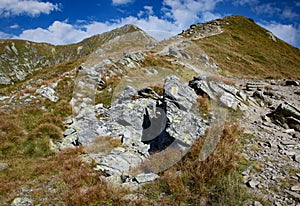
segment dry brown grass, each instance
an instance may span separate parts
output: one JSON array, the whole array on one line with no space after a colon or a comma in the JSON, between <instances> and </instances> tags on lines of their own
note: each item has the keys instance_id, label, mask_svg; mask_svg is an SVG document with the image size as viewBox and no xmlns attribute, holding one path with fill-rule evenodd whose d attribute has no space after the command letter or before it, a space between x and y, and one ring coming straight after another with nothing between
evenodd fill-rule
<instances>
[{"instance_id":1,"label":"dry brown grass","mask_svg":"<svg viewBox=\"0 0 300 206\"><path fill-rule=\"evenodd\" d=\"M222 19L223 25L220 25L224 31L223 33L194 41L202 49L215 61L219 64L221 73L230 76L239 77L262 78L270 77L275 78L292 77L299 78L300 70L299 64L300 60L300 51L299 49L289 45L279 39L275 42L271 40L267 34L267 30L257 25L250 19L240 16L232 16Z\"/></svg>"},{"instance_id":2,"label":"dry brown grass","mask_svg":"<svg viewBox=\"0 0 300 206\"><path fill-rule=\"evenodd\" d=\"M163 204L167 203L173 205L187 204L196 205L233 205L240 204L245 199L247 195L239 185L240 181L236 171L238 167L239 156L238 151L239 145L236 138L242 133L242 130L237 123L226 122L220 139L215 149L205 161L199 161L199 154L204 143L204 138L202 138L194 144L186 156L177 164L165 172L163 174L160 180L146 187L146 194L148 198L156 198L157 204Z\"/></svg>"},{"instance_id":3,"label":"dry brown grass","mask_svg":"<svg viewBox=\"0 0 300 206\"><path fill-rule=\"evenodd\" d=\"M122 145L122 143L120 139L116 139L109 136L98 136L100 137L96 137L91 145L84 148L85 152L88 153L108 153L114 148L118 147Z\"/></svg>"},{"instance_id":4,"label":"dry brown grass","mask_svg":"<svg viewBox=\"0 0 300 206\"><path fill-rule=\"evenodd\" d=\"M208 96L209 95L204 95L202 96L198 96L197 101L198 107L200 114L204 114L202 113L207 114L209 112L210 108L210 100Z\"/></svg>"}]
</instances>

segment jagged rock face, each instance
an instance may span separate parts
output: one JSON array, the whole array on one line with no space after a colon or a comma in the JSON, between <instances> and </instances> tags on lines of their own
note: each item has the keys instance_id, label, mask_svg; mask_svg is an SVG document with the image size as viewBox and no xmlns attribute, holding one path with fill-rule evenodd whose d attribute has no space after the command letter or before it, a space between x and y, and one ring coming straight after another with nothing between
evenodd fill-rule
<instances>
[{"instance_id":1,"label":"jagged rock face","mask_svg":"<svg viewBox=\"0 0 300 206\"><path fill-rule=\"evenodd\" d=\"M190 80L189 84L193 89L194 87L195 92L200 95L206 95L211 99L220 101L221 103L227 107L231 108L235 110L239 109L243 111L247 110L247 105L244 103L248 101L248 97L241 91L239 91L236 87L221 82L215 81L211 81L204 77L204 78L200 77L196 77L191 81Z\"/></svg>"},{"instance_id":2,"label":"jagged rock face","mask_svg":"<svg viewBox=\"0 0 300 206\"><path fill-rule=\"evenodd\" d=\"M287 102L283 102L285 103L281 103L273 112L268 115L269 116L272 118L274 122L284 126L284 124L287 124L289 128L294 129L298 131L300 131L300 110L293 105Z\"/></svg>"},{"instance_id":3,"label":"jagged rock face","mask_svg":"<svg viewBox=\"0 0 300 206\"><path fill-rule=\"evenodd\" d=\"M199 139L203 135L207 126L194 110L196 102L197 96L193 89L186 85L177 76L170 76L165 80L164 87L164 95L160 96L149 88L145 88L138 91L131 87L126 87L119 97L113 102L108 110L101 105L94 106L94 110L99 110L100 118L93 122L97 122L97 126L94 124L93 128L98 127L90 132L96 131L99 138L107 136L113 139L121 139L122 145L112 150L108 154L98 153L86 155L86 158L92 158L97 164L96 169L104 172L114 180L118 179L120 183L121 176L128 173L130 169L138 166L153 153L160 152L169 147L179 150L182 155L186 154L195 140ZM89 146L94 143L90 135L86 134L81 134L78 139L79 143L85 146ZM155 180L154 176L150 174L141 179L143 175L134 179L138 182L144 182L146 177ZM83 118L91 118L93 111L90 107L90 113ZM73 136L73 130L69 130L64 133ZM68 140L63 143L68 142L75 146L74 141ZM79 132L82 129L78 128Z\"/></svg>"}]
</instances>

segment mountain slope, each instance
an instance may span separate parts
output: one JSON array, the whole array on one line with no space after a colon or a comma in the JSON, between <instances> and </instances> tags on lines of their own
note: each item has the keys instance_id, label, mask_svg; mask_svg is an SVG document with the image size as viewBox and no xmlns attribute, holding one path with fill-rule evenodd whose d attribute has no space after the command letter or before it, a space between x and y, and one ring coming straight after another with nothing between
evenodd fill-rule
<instances>
[{"instance_id":1,"label":"mountain slope","mask_svg":"<svg viewBox=\"0 0 300 206\"><path fill-rule=\"evenodd\" d=\"M256 24L250 19L240 16L230 16L223 19L219 19L214 21L203 24L194 25L189 29L179 35L190 39L202 49L219 64L221 70L221 74L226 74L230 76L241 77L262 77L264 78L269 77L273 78L288 77L300 77L300 50L292 46L277 38L270 32ZM223 31L211 36L208 36L202 39L200 35L216 27L213 25L219 25Z\"/></svg>"},{"instance_id":2,"label":"mountain slope","mask_svg":"<svg viewBox=\"0 0 300 206\"><path fill-rule=\"evenodd\" d=\"M94 52L105 43L118 37L131 34L143 34L136 40L144 42L154 42L155 40L133 25L126 25L122 27L102 34L93 36L75 44L56 46L45 43L38 43L21 40L4 40L0 41L0 84L5 85L10 84L13 82L23 81L26 77L31 75L42 68L51 67L60 63L76 61L78 59L86 56Z\"/></svg>"}]
</instances>

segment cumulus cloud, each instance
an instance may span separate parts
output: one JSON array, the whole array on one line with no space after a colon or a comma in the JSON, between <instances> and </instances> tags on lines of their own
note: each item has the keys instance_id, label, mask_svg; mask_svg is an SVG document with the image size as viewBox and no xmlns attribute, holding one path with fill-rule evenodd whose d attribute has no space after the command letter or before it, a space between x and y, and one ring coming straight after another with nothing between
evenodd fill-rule
<instances>
[{"instance_id":1,"label":"cumulus cloud","mask_svg":"<svg viewBox=\"0 0 300 206\"><path fill-rule=\"evenodd\" d=\"M37 42L46 42L51 43L57 45L68 44L76 42L86 37L86 33L82 30L76 28L72 25L65 22L56 21L46 29L40 28L32 29L23 31L18 37L19 38Z\"/></svg>"},{"instance_id":2,"label":"cumulus cloud","mask_svg":"<svg viewBox=\"0 0 300 206\"><path fill-rule=\"evenodd\" d=\"M279 38L283 40L292 45L294 45L299 48L300 48L300 37L299 35L300 31L300 27L297 28L291 24L282 24L277 22L273 22L269 23L265 22L263 23L259 23L260 25L270 31Z\"/></svg>"},{"instance_id":3,"label":"cumulus cloud","mask_svg":"<svg viewBox=\"0 0 300 206\"><path fill-rule=\"evenodd\" d=\"M134 1L135 0L112 0L113 5L120 5L130 3Z\"/></svg>"},{"instance_id":4,"label":"cumulus cloud","mask_svg":"<svg viewBox=\"0 0 300 206\"><path fill-rule=\"evenodd\" d=\"M208 17L219 16L217 17L221 16L217 14L213 14L212 12L215 8L217 4L218 3L224 1L222 0L164 0L163 3L164 7L163 9L166 13L165 17L174 20L177 25L181 28L185 28L187 27L192 23L203 22L207 20L212 20Z\"/></svg>"},{"instance_id":5,"label":"cumulus cloud","mask_svg":"<svg viewBox=\"0 0 300 206\"><path fill-rule=\"evenodd\" d=\"M34 17L39 15L43 13L48 14L53 11L58 10L59 10L59 6L57 4L53 4L49 2L40 2L36 0L0 0L0 16L8 17L14 15L26 15Z\"/></svg>"},{"instance_id":6,"label":"cumulus cloud","mask_svg":"<svg viewBox=\"0 0 300 206\"><path fill-rule=\"evenodd\" d=\"M5 33L0 31L0 39L5 39L12 38L16 38L16 37L10 34Z\"/></svg>"}]
</instances>

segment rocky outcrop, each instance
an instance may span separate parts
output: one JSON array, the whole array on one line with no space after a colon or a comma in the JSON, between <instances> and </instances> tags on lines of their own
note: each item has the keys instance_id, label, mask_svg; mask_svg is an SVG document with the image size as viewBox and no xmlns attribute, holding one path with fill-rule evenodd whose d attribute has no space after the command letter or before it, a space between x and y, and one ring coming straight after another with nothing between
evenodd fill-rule
<instances>
[{"instance_id":1,"label":"rocky outcrop","mask_svg":"<svg viewBox=\"0 0 300 206\"><path fill-rule=\"evenodd\" d=\"M193 89L186 85L177 76L171 76L165 79L163 96L159 96L151 88L145 88L138 91L133 88L128 86L111 105L110 109L104 108L101 104L90 108L90 115L83 115L82 118L93 117L98 116L97 120L92 120L98 124L93 126L94 130L88 130L96 132L97 140L102 138L105 142L105 137L109 136L109 139L121 141L121 145L114 148L108 153L101 151L96 151L83 156L87 160L92 160L97 163L96 170L100 170L106 174L112 182L119 183L134 184L147 182L158 177L151 171L141 171L137 174L131 177L130 172L133 168L137 168L154 153L161 152L167 148L172 148L179 151L181 155L186 154L192 145L194 141L203 136L207 125L193 109L197 101L197 96ZM76 146L76 141L86 147L89 147L95 144L95 137L91 138L90 134L77 133L83 128L71 129L76 127L76 123L71 123L69 129L65 131L67 141L62 141L65 147L69 141L70 146ZM166 165L161 167L165 169L171 165L168 163L160 162L159 164ZM178 160L182 159L179 156Z\"/></svg>"},{"instance_id":2,"label":"rocky outcrop","mask_svg":"<svg viewBox=\"0 0 300 206\"><path fill-rule=\"evenodd\" d=\"M272 118L274 122L279 124L283 126L287 124L289 128L294 129L298 131L300 131L300 110L291 104L287 102L283 102L285 103L281 103L272 113L271 112L268 116Z\"/></svg>"},{"instance_id":3,"label":"rocky outcrop","mask_svg":"<svg viewBox=\"0 0 300 206\"><path fill-rule=\"evenodd\" d=\"M205 77L194 77L194 79L189 82L189 86L193 88L197 94L202 95L207 95L210 99L217 100L227 107L231 108L235 110L239 109L243 111L247 110L247 107L246 103L248 100L248 96L241 91L236 88L235 86L226 84L221 81L211 80Z\"/></svg>"},{"instance_id":4,"label":"rocky outcrop","mask_svg":"<svg viewBox=\"0 0 300 206\"><path fill-rule=\"evenodd\" d=\"M53 102L57 102L59 99L55 94L55 90L51 87L49 87L44 85L42 86L38 89L37 88L36 93L40 94L44 97L45 97L51 101Z\"/></svg>"}]
</instances>

